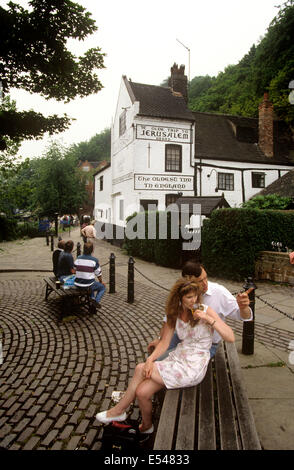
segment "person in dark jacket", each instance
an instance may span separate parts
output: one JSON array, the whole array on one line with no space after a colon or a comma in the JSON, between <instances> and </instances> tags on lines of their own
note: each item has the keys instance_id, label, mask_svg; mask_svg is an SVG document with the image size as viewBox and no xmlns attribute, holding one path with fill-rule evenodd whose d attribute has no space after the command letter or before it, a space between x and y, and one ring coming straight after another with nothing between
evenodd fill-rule
<instances>
[{"instance_id":1,"label":"person in dark jacket","mask_svg":"<svg viewBox=\"0 0 294 470\"><path fill-rule=\"evenodd\" d=\"M68 240L65 244L64 249L64 251L60 254L58 262L57 276L61 282L66 277L70 275L75 274L74 261L72 254L71 254L74 246L74 242L72 240Z\"/></svg>"},{"instance_id":2,"label":"person in dark jacket","mask_svg":"<svg viewBox=\"0 0 294 470\"><path fill-rule=\"evenodd\" d=\"M52 256L53 268L54 275L57 277L58 267L58 262L60 254L64 251L65 242L64 240L60 240L58 243L58 246L56 250L54 251Z\"/></svg>"}]
</instances>

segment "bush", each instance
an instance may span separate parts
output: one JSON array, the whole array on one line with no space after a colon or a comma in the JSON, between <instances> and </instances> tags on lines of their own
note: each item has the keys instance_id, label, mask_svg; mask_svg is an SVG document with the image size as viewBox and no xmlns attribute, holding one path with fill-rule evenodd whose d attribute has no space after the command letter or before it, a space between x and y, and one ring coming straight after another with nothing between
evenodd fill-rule
<instances>
[{"instance_id":1,"label":"bush","mask_svg":"<svg viewBox=\"0 0 294 470\"><path fill-rule=\"evenodd\" d=\"M17 238L22 238L26 236L32 238L40 236L40 233L38 229L38 223L28 222L22 222L24 223L19 223L17 226Z\"/></svg>"},{"instance_id":2,"label":"bush","mask_svg":"<svg viewBox=\"0 0 294 470\"><path fill-rule=\"evenodd\" d=\"M242 204L242 207L248 209L252 208L253 209L273 209L277 210L282 209L286 209L290 205L292 200L291 197L284 197L277 194L271 194L267 195L257 195L253 197L247 201Z\"/></svg>"},{"instance_id":3,"label":"bush","mask_svg":"<svg viewBox=\"0 0 294 470\"><path fill-rule=\"evenodd\" d=\"M0 241L9 241L13 240L17 238L17 224L15 220L11 218L9 218L5 216L0 216Z\"/></svg>"},{"instance_id":4,"label":"bush","mask_svg":"<svg viewBox=\"0 0 294 470\"><path fill-rule=\"evenodd\" d=\"M211 218L204 221L202 232L202 260L209 274L220 277L238 280L244 279L245 277L254 275L255 259L258 252L266 250L272 250L271 241L281 241L283 245L294 248L294 214L290 212L282 211L251 209L220 209L212 213Z\"/></svg>"},{"instance_id":5,"label":"bush","mask_svg":"<svg viewBox=\"0 0 294 470\"><path fill-rule=\"evenodd\" d=\"M167 213L167 239L159 239L159 224L160 212L142 212L140 213L135 213L126 219L127 223L131 221L135 216L136 220L133 229L134 232L140 232L146 238L142 239L138 238L131 240L125 236L123 248L126 250L129 255L138 257L147 261L154 262L159 265L169 267L176 268L180 268L181 257L182 239L171 239L171 217L170 213ZM148 224L152 219L155 223L154 228L156 227L156 238L153 239L149 238L148 229Z\"/></svg>"},{"instance_id":6,"label":"bush","mask_svg":"<svg viewBox=\"0 0 294 470\"><path fill-rule=\"evenodd\" d=\"M4 216L0 216L0 241L10 241L15 240L19 238L28 237L32 238L41 236L45 236L45 232L40 232L38 228L38 222L19 222L15 219L11 218L8 218Z\"/></svg>"}]
</instances>

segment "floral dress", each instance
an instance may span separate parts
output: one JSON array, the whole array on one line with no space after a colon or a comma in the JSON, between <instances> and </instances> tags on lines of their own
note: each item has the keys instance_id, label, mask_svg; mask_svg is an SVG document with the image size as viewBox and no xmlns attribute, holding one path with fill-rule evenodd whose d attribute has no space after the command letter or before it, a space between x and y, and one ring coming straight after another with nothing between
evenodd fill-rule
<instances>
[{"instance_id":1,"label":"floral dress","mask_svg":"<svg viewBox=\"0 0 294 470\"><path fill-rule=\"evenodd\" d=\"M210 350L212 343L213 329L204 320L200 319L198 323L193 327L187 321L187 323L178 318L176 322L176 331L181 341L177 346L175 350L171 352L167 358L161 361L155 363L167 389L187 387L196 385L202 381L205 375L210 358ZM205 312L208 306L204 306Z\"/></svg>"}]
</instances>

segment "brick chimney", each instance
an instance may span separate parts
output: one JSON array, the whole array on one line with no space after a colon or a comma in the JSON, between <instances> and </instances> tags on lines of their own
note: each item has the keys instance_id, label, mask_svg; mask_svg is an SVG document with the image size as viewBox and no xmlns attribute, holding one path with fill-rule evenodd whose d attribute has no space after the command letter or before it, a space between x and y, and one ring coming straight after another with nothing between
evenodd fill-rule
<instances>
[{"instance_id":1,"label":"brick chimney","mask_svg":"<svg viewBox=\"0 0 294 470\"><path fill-rule=\"evenodd\" d=\"M273 121L274 115L272 103L269 101L269 97L268 93L264 93L264 97L262 101L259 106L259 147L267 157L272 158L274 154Z\"/></svg>"},{"instance_id":2,"label":"brick chimney","mask_svg":"<svg viewBox=\"0 0 294 470\"><path fill-rule=\"evenodd\" d=\"M169 79L169 86L172 90L172 92L179 93L182 95L185 100L186 103L188 103L188 81L187 76L184 74L185 68L184 64L179 67L175 62L174 64L171 68L171 75Z\"/></svg>"}]
</instances>

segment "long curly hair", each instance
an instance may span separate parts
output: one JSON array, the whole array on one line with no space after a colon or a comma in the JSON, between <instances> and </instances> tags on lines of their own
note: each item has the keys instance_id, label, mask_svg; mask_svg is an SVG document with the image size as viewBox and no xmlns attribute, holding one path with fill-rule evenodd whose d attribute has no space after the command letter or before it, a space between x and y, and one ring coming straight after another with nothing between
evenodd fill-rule
<instances>
[{"instance_id":1,"label":"long curly hair","mask_svg":"<svg viewBox=\"0 0 294 470\"><path fill-rule=\"evenodd\" d=\"M167 299L166 306L165 310L167 318L167 323L173 328L175 327L176 321L182 309L181 303L183 296L187 295L188 293L193 292L198 296L197 303L202 303L202 298L200 288L193 280L188 280L185 278L180 278L174 285L171 289L169 295ZM191 310L188 315L190 325L193 327L198 323L199 319L195 320L193 317Z\"/></svg>"}]
</instances>

